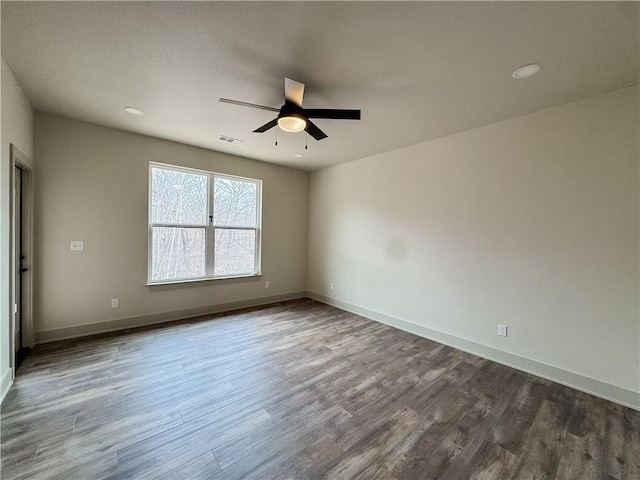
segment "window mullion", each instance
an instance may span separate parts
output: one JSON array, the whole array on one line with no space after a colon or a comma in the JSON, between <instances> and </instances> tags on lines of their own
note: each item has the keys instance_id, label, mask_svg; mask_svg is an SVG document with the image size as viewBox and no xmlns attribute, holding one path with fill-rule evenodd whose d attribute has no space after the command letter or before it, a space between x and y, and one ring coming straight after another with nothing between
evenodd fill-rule
<instances>
[{"instance_id":1,"label":"window mullion","mask_svg":"<svg viewBox=\"0 0 640 480\"><path fill-rule=\"evenodd\" d=\"M148 225L152 228L166 227L169 228L203 228L207 226L206 224L179 223L166 223L158 222L156 223L151 223Z\"/></svg>"},{"instance_id":2,"label":"window mullion","mask_svg":"<svg viewBox=\"0 0 640 480\"><path fill-rule=\"evenodd\" d=\"M208 177L208 186L207 190L208 196L208 205L209 213L208 222L206 230L206 269L208 277L213 277L215 270L215 228L213 223L214 209L214 175L210 174Z\"/></svg>"},{"instance_id":3,"label":"window mullion","mask_svg":"<svg viewBox=\"0 0 640 480\"><path fill-rule=\"evenodd\" d=\"M257 231L259 227L251 226L232 226L218 225L214 224L213 226L215 229L224 230L238 230Z\"/></svg>"}]
</instances>

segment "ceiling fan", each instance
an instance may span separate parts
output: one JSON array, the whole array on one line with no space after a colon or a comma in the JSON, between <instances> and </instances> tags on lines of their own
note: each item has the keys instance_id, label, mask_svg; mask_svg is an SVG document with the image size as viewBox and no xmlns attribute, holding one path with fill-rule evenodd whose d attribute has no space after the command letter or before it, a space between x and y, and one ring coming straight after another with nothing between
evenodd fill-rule
<instances>
[{"instance_id":1,"label":"ceiling fan","mask_svg":"<svg viewBox=\"0 0 640 480\"><path fill-rule=\"evenodd\" d=\"M277 125L283 130L289 132L299 132L304 130L318 141L328 136L309 119L327 119L360 120L361 116L360 110L318 109L307 109L302 107L302 103L304 91L304 84L285 77L284 91L285 95L285 103L280 109L272 107L223 98L219 98L220 102L277 112L278 117L253 131L255 133L264 133Z\"/></svg>"}]
</instances>

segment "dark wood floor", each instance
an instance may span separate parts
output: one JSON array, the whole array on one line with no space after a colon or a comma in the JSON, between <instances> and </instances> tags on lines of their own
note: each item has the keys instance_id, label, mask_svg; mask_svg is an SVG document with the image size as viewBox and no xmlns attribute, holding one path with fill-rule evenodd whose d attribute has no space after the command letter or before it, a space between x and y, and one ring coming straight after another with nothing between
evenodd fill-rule
<instances>
[{"instance_id":1,"label":"dark wood floor","mask_svg":"<svg viewBox=\"0 0 640 480\"><path fill-rule=\"evenodd\" d=\"M38 346L25 361L1 409L2 479L230 479L243 478L484 479L640 479L640 413L307 299L215 317Z\"/></svg>"}]
</instances>

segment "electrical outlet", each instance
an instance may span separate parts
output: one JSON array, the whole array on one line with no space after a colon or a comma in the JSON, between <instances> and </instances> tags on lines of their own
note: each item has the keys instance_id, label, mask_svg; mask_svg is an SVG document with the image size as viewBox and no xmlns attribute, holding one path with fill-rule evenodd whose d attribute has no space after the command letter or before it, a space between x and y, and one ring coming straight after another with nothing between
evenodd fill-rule
<instances>
[{"instance_id":1,"label":"electrical outlet","mask_svg":"<svg viewBox=\"0 0 640 480\"><path fill-rule=\"evenodd\" d=\"M507 326L503 324L498 324L497 334L500 336L502 336L506 337L507 335Z\"/></svg>"},{"instance_id":2,"label":"electrical outlet","mask_svg":"<svg viewBox=\"0 0 640 480\"><path fill-rule=\"evenodd\" d=\"M112 299L111 300L111 307L114 308L118 308L119 306L119 298L114 298Z\"/></svg>"},{"instance_id":3,"label":"electrical outlet","mask_svg":"<svg viewBox=\"0 0 640 480\"><path fill-rule=\"evenodd\" d=\"M266 289L270 288L270 283L269 281L265 281L265 287Z\"/></svg>"},{"instance_id":4,"label":"electrical outlet","mask_svg":"<svg viewBox=\"0 0 640 480\"><path fill-rule=\"evenodd\" d=\"M334 283L330 283L330 290L334 290Z\"/></svg>"},{"instance_id":5,"label":"electrical outlet","mask_svg":"<svg viewBox=\"0 0 640 480\"><path fill-rule=\"evenodd\" d=\"M70 244L70 250L73 251L83 251L84 249L84 241L77 240L75 241L71 241Z\"/></svg>"}]
</instances>

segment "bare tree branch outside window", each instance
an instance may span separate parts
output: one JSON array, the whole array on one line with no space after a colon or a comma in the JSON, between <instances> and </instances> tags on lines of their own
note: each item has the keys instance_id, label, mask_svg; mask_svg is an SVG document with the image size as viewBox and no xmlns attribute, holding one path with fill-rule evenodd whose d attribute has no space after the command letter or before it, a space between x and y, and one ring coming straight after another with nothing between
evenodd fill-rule
<instances>
[{"instance_id":1,"label":"bare tree branch outside window","mask_svg":"<svg viewBox=\"0 0 640 480\"><path fill-rule=\"evenodd\" d=\"M259 181L207 173L152 166L150 188L150 229L151 241L150 278L152 282L253 274L257 273L259 234L259 208L260 196ZM213 196L213 211L209 213L209 195ZM213 242L208 242L209 235L213 237Z\"/></svg>"}]
</instances>

